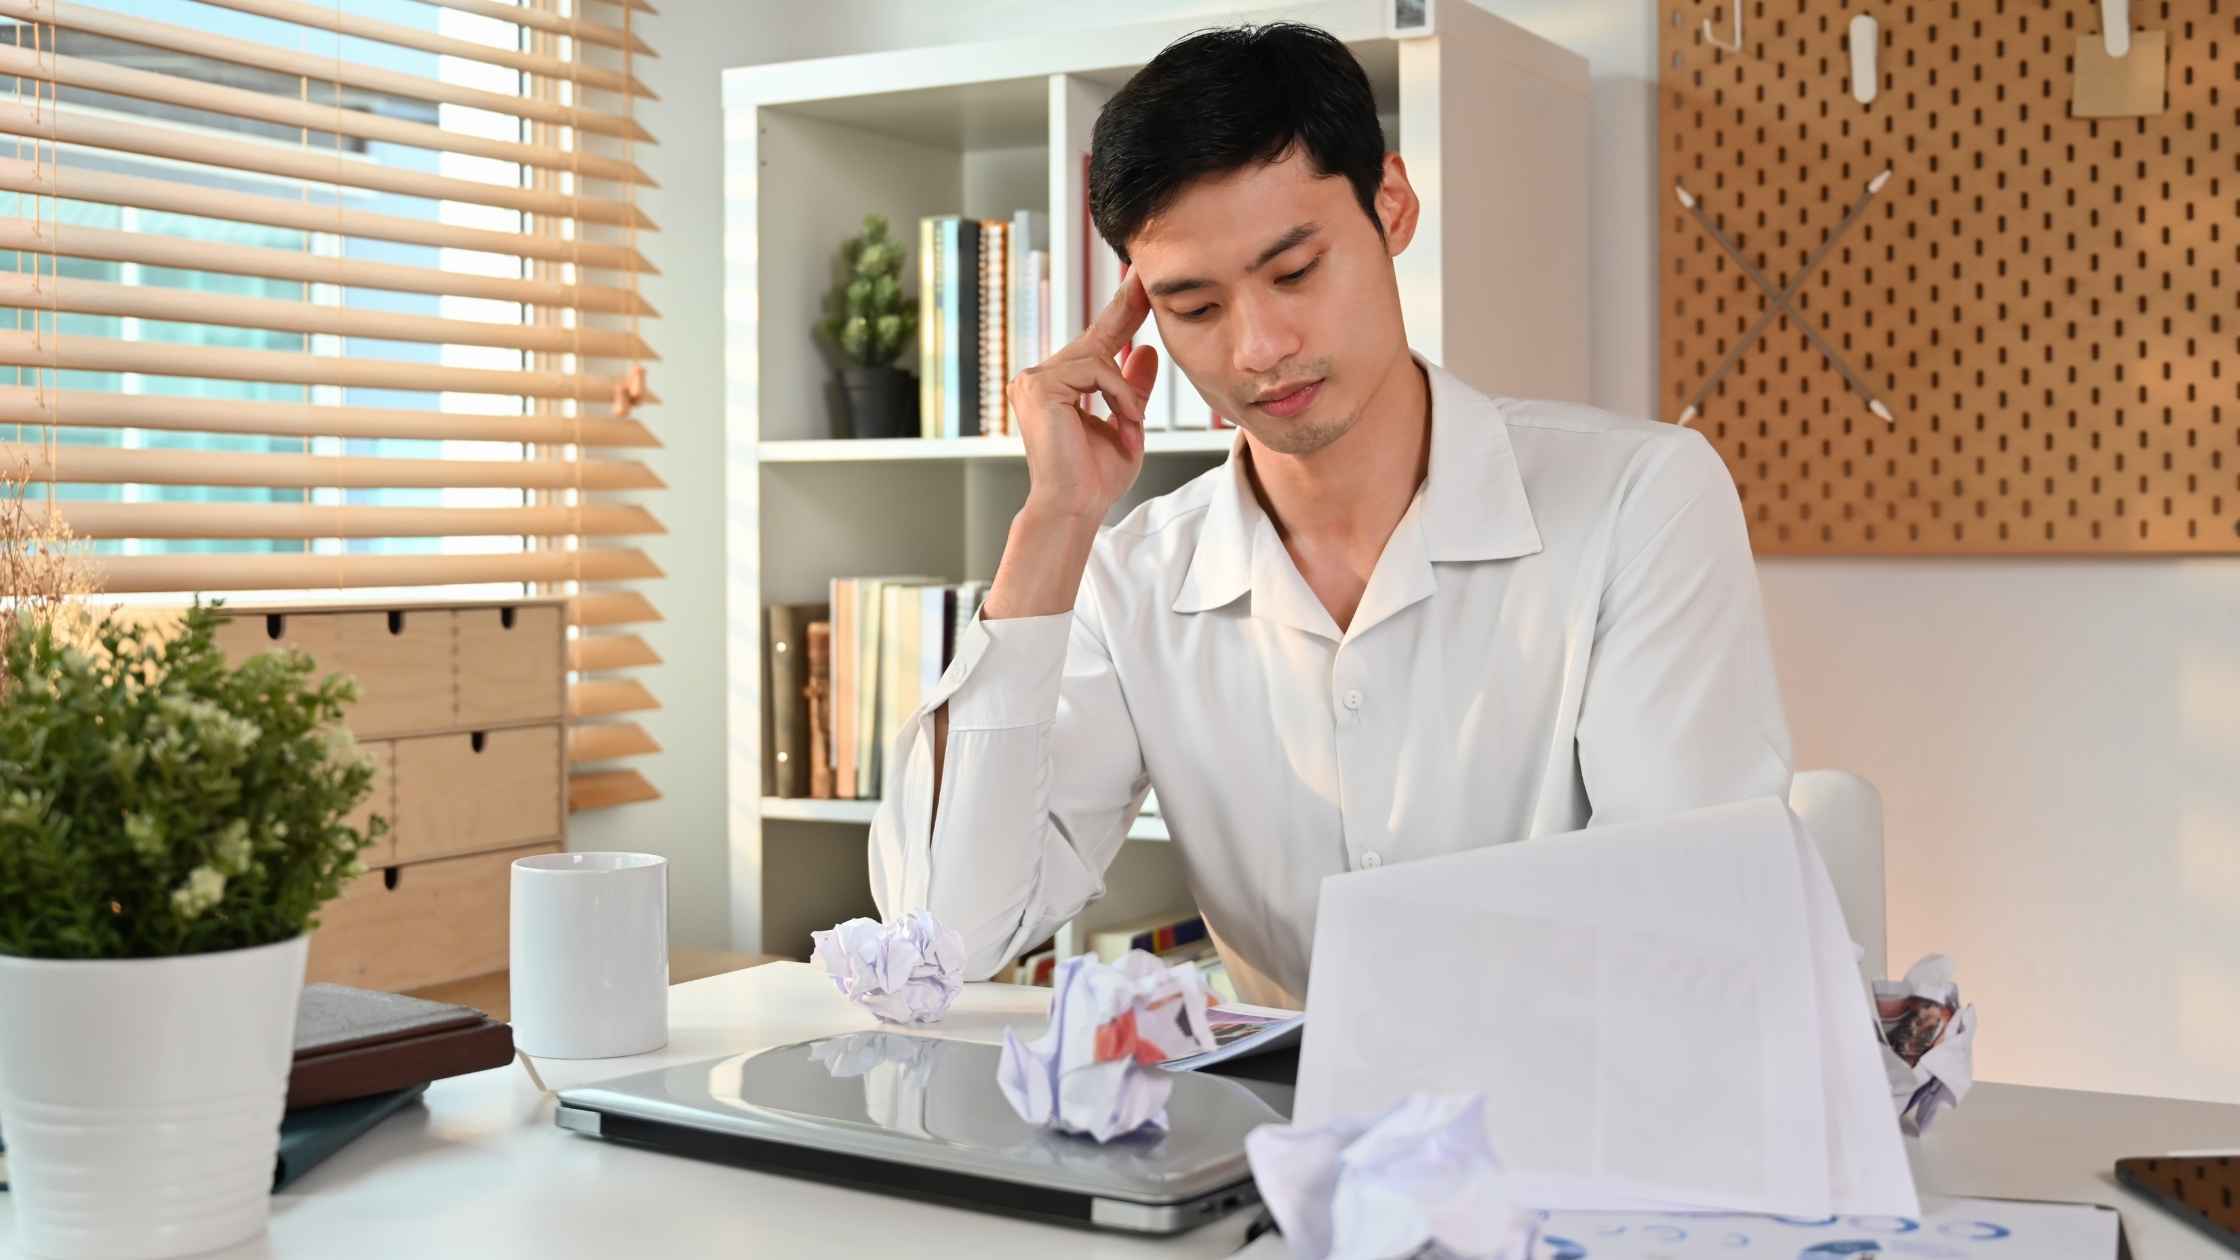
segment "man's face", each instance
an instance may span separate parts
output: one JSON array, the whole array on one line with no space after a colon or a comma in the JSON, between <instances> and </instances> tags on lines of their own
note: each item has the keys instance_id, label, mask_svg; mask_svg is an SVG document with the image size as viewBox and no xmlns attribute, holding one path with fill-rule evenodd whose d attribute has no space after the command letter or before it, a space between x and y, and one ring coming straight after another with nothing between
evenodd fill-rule
<instances>
[{"instance_id":1,"label":"man's face","mask_svg":"<svg viewBox=\"0 0 2240 1260\"><path fill-rule=\"evenodd\" d=\"M1416 221L1416 202L1398 157L1388 157L1377 203L1388 229L1381 237L1344 178L1317 176L1305 154L1296 150L1279 161L1197 181L1129 242L1132 266L1146 287L1168 356L1216 412L1234 421L1268 449L1288 455L1308 455L1344 436L1407 349L1391 257L1405 247Z\"/></svg>"}]
</instances>

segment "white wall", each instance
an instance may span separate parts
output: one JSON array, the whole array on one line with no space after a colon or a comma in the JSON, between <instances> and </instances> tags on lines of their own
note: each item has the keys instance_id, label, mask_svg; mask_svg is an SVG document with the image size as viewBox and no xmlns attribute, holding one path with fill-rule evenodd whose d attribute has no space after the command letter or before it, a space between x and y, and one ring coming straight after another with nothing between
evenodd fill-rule
<instances>
[{"instance_id":1,"label":"white wall","mask_svg":"<svg viewBox=\"0 0 2240 1260\"><path fill-rule=\"evenodd\" d=\"M2240 1101L2240 714L2240 561L1766 560L1760 567L1801 765L1850 767L1877 782L1886 797L1891 955L1900 968L1925 951L1951 952L1983 1023L1977 1068L1988 1079ZM671 751L653 768L667 801L577 825L577 844L643 843L676 856L678 938L723 941L722 562L714 548L679 540L721 534L720 130L716 71L728 66L1061 28L1112 9L1044 0L829 0L818 7L674 2L642 26L663 57L649 69L665 99L646 111L662 145L639 158L664 186L645 203L662 230L651 251L667 273L645 289L660 310L665 449L653 461L672 486L665 514L674 533L655 553L671 574L659 597L673 619L650 636L670 662L650 682L671 707L649 724ZM1600 404L1639 415L1654 411L1656 359L1655 0L1479 0L1482 5L1588 57L1596 71L1591 350ZM1216 20L1259 5L1218 0L1140 0L1127 11L1147 19L1199 15Z\"/></svg>"}]
</instances>

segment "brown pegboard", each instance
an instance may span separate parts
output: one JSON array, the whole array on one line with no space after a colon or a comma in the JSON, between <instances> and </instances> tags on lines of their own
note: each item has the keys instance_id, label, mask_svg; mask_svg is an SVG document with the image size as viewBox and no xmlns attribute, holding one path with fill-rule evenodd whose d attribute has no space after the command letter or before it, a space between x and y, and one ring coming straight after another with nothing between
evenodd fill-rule
<instances>
[{"instance_id":1,"label":"brown pegboard","mask_svg":"<svg viewBox=\"0 0 2240 1260\"><path fill-rule=\"evenodd\" d=\"M2168 32L2168 108L2157 117L2071 118L2071 65L2077 35L2100 30L2094 0L1746 1L1741 54L1702 38L1704 20L1729 36L1731 0L1660 0L1661 412L1672 421L1767 302L1672 193L1678 180L1775 287L1785 286L1880 169L1894 175L1793 302L1896 416L1886 425L1786 317L1743 355L1693 420L1728 461L1760 553L2240 553L2240 0L2133 0L2133 28ZM1851 94L1847 27L1855 12L1879 19L1878 97L1862 105Z\"/></svg>"}]
</instances>

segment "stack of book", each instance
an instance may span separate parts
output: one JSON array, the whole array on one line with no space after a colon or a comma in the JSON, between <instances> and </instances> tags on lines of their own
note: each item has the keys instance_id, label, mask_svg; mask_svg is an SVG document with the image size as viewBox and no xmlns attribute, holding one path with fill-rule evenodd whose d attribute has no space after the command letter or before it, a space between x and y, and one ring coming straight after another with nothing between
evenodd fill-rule
<instances>
[{"instance_id":1,"label":"stack of book","mask_svg":"<svg viewBox=\"0 0 2240 1260\"><path fill-rule=\"evenodd\" d=\"M1048 216L1039 211L1019 210L1009 219L978 219L955 215L929 216L920 220L919 257L921 437L950 438L1015 432L1005 397L1005 385L1013 374L1047 357L1050 351Z\"/></svg>"},{"instance_id":2,"label":"stack of book","mask_svg":"<svg viewBox=\"0 0 2240 1260\"><path fill-rule=\"evenodd\" d=\"M1191 962L1205 975L1209 990L1220 1000L1235 1002L1235 994L1201 915L1194 910L1170 912L1093 933L1087 939L1087 952L1106 962L1115 962L1131 950L1142 950L1170 963ZM1014 983L1050 986L1059 958L1053 943L1025 955L997 978Z\"/></svg>"},{"instance_id":3,"label":"stack of book","mask_svg":"<svg viewBox=\"0 0 2240 1260\"><path fill-rule=\"evenodd\" d=\"M835 578L828 604L773 606L768 610L766 788L772 796L875 800L881 793L884 751L954 658L957 643L987 594L987 582L952 583L927 576Z\"/></svg>"}]
</instances>

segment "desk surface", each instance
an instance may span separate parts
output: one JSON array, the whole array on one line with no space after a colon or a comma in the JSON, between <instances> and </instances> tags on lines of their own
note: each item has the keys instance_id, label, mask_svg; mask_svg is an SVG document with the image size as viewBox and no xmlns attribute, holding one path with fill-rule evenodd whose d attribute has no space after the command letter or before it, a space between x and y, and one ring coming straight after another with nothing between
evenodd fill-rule
<instances>
[{"instance_id":1,"label":"desk surface","mask_svg":"<svg viewBox=\"0 0 2240 1260\"><path fill-rule=\"evenodd\" d=\"M537 1256L541 1260L711 1254L820 1257L894 1255L1002 1260L1011 1257L1228 1256L1240 1245L1245 1219L1242 1215L1159 1243L1026 1223L618 1146L560 1131L551 1122L552 1105L518 1065L434 1083L423 1107L402 1112L275 1197L269 1236L217 1256L389 1260L402 1256ZM2118 1205L2140 1260L2212 1260L2229 1254L2115 1185L2108 1172L2117 1156L2207 1147L2240 1148L2240 1107L1984 1084L1910 1148L1925 1192L2085 1200ZM777 963L678 985L671 993L672 1042L662 1051L626 1060L537 1063L553 1089L865 1027L876 1023L838 998L822 975L802 964ZM1037 1026L1043 1016L1049 990L975 984L931 1035L996 1041L1005 1025ZM0 1254L12 1254L13 1208L0 1193Z\"/></svg>"}]
</instances>

